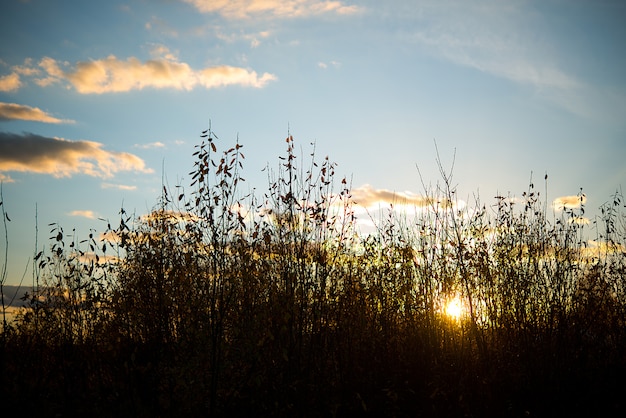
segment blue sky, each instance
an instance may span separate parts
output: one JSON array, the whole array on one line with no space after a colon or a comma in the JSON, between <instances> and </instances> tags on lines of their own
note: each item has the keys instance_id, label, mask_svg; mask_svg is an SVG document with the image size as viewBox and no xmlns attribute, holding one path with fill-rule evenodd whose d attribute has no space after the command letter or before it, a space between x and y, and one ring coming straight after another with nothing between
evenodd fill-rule
<instances>
[{"instance_id":1,"label":"blue sky","mask_svg":"<svg viewBox=\"0 0 626 418\"><path fill-rule=\"evenodd\" d=\"M549 175L548 200L575 195L582 187L587 197L588 216L626 182L626 3L619 1L544 0L540 1L465 1L175 0L83 1L5 0L0 15L0 178L3 182L4 205L9 215L10 264L7 284L16 284L35 250L35 214L38 209L39 247L47 246L48 223L57 222L69 233L75 227L80 237L106 226L98 217L115 220L121 205L140 216L155 206L164 176L170 185L189 184L193 147L210 121L219 139L230 145L239 137L246 155L245 175L249 187L265 190L265 165L276 166L288 129L305 151L314 140L319 158L327 155L338 163L337 174L351 177L356 194L374 203L385 202L389 190L407 198L423 192L416 164L428 184L438 182L434 140L446 166L456 151L454 178L460 197L470 201L476 193L488 204L497 193L519 195L526 189L531 175L542 192L544 173Z\"/></svg>"}]
</instances>

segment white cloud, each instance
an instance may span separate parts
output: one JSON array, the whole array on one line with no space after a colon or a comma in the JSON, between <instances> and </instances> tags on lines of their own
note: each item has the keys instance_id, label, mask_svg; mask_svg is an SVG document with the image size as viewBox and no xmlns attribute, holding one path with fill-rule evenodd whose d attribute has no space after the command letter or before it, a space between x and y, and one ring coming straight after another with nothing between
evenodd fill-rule
<instances>
[{"instance_id":1,"label":"white cloud","mask_svg":"<svg viewBox=\"0 0 626 418\"><path fill-rule=\"evenodd\" d=\"M11 178L11 177L0 172L0 183L14 183L15 181L15 180Z\"/></svg>"},{"instance_id":2,"label":"white cloud","mask_svg":"<svg viewBox=\"0 0 626 418\"><path fill-rule=\"evenodd\" d=\"M29 106L12 103L6 103L0 102L0 121L21 120L58 124L63 123L74 123L74 121L65 119L59 119L52 116L38 108L34 108Z\"/></svg>"},{"instance_id":3,"label":"white cloud","mask_svg":"<svg viewBox=\"0 0 626 418\"><path fill-rule=\"evenodd\" d=\"M341 65L341 63L337 61L331 61L329 62L318 62L318 67L323 69L327 69L332 66L334 68L339 68Z\"/></svg>"},{"instance_id":4,"label":"white cloud","mask_svg":"<svg viewBox=\"0 0 626 418\"><path fill-rule=\"evenodd\" d=\"M242 41L249 42L251 48L255 48L261 45L262 40L269 38L271 31L262 31L254 33L228 32L230 33L224 32L223 28L212 26L210 28L214 36L221 40L225 42L232 43ZM204 32L205 32L207 28L200 28L196 31L198 35L204 36Z\"/></svg>"},{"instance_id":5,"label":"white cloud","mask_svg":"<svg viewBox=\"0 0 626 418\"><path fill-rule=\"evenodd\" d=\"M70 216L85 217L83 218L92 219L96 219L97 217L96 213L90 210L74 210L69 213Z\"/></svg>"},{"instance_id":6,"label":"white cloud","mask_svg":"<svg viewBox=\"0 0 626 418\"><path fill-rule=\"evenodd\" d=\"M161 142L157 141L155 142L144 144L135 144L134 147L142 149L148 149L161 148L165 148L165 144Z\"/></svg>"},{"instance_id":7,"label":"white cloud","mask_svg":"<svg viewBox=\"0 0 626 418\"><path fill-rule=\"evenodd\" d=\"M144 161L135 155L124 152L107 151L103 149L101 143L90 141L73 141L60 138L45 137L29 133L19 134L0 132L0 172L31 172L43 174L49 174L55 177L69 177L75 174L83 174L96 177L107 178L113 177L117 172L130 171L150 173L151 169L145 167Z\"/></svg>"},{"instance_id":8,"label":"white cloud","mask_svg":"<svg viewBox=\"0 0 626 418\"><path fill-rule=\"evenodd\" d=\"M114 188L115 189L129 191L133 191L137 189L137 186L119 184L107 183L102 183L101 186L104 189Z\"/></svg>"}]
</instances>

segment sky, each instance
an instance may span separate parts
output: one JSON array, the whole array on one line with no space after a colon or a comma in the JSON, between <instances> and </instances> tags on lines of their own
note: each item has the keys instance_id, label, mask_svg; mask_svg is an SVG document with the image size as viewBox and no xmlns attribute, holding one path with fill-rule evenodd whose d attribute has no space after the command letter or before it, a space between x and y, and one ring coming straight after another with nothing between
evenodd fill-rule
<instances>
[{"instance_id":1,"label":"sky","mask_svg":"<svg viewBox=\"0 0 626 418\"><path fill-rule=\"evenodd\" d=\"M496 195L520 196L532 181L543 194L547 174L548 201L564 202L584 190L588 217L626 183L626 3L620 0L479 0L470 2L449 0L134 0L119 1L3 0L0 15L0 173L9 240L8 285L18 284L27 273L34 253L48 246L50 222L85 239L91 230L104 231L107 218L115 224L121 207L140 216L154 209L163 183L190 185L194 147L209 124L225 150L237 140L244 146L246 187L267 190L265 166L278 167L278 156L285 154L285 137L290 133L305 156L314 141L317 156L337 161L336 175L348 177L362 205L382 205L397 197L418 202L426 185L438 183L437 150L444 168L453 168L453 183L462 199L492 204Z\"/></svg>"}]
</instances>

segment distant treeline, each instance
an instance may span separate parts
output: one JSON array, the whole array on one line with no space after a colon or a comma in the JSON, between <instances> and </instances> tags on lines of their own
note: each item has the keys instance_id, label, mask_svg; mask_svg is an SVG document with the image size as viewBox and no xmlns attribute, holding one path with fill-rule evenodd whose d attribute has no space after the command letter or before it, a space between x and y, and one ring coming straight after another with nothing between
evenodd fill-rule
<instances>
[{"instance_id":1,"label":"distant treeline","mask_svg":"<svg viewBox=\"0 0 626 418\"><path fill-rule=\"evenodd\" d=\"M28 290L24 308L13 323L4 323L1 336L0 387L3 408L18 408L47 416L311 416L600 416L620 416L626 412L626 216L620 193L600 208L601 217L588 226L584 217L584 198L553 216L532 183L520 200L499 196L492 202L458 206L451 176L440 164L441 180L435 188L424 187L425 203L413 218L390 209L370 235L359 232L348 180L336 178L334 162L296 155L291 135L276 169L267 168L268 188L264 194L242 194L243 147L237 143L221 152L214 132L205 131L194 155L191 185L164 186L153 212L138 219L121 209L119 219L100 233L92 230L85 239L64 232L62 225L51 225L50 247L34 256L39 286ZM15 288L4 285L5 302ZM453 300L458 308L453 315L446 307Z\"/></svg>"}]
</instances>

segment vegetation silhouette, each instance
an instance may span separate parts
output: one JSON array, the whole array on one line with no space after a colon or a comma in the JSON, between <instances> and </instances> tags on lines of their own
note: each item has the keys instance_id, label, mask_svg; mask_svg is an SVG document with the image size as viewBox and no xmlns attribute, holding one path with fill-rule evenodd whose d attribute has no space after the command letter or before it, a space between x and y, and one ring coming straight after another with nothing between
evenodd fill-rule
<instances>
[{"instance_id":1,"label":"vegetation silhouette","mask_svg":"<svg viewBox=\"0 0 626 418\"><path fill-rule=\"evenodd\" d=\"M275 172L268 167L268 191L261 195L241 193L244 153L239 142L220 153L216 134L208 129L196 149L190 188L165 186L153 212L138 218L121 209L119 223L80 242L75 232L67 235L60 225L51 225L51 247L35 255L38 285L24 297L24 308L13 323L3 323L0 365L2 404L47 415L76 416L403 416L538 416L624 413L626 359L626 220L622 196L618 192L601 209L601 217L594 221L596 236L592 247L586 237L590 228L583 223L584 201L549 218L548 207L531 183L521 199L498 196L493 204L458 205L451 174L439 164L441 179L436 187L424 187L425 204L413 219L390 209L371 235L359 233L348 179L336 179L335 164L327 157L317 161L313 147L309 162L301 166L290 134L286 140L287 149Z\"/></svg>"}]
</instances>

